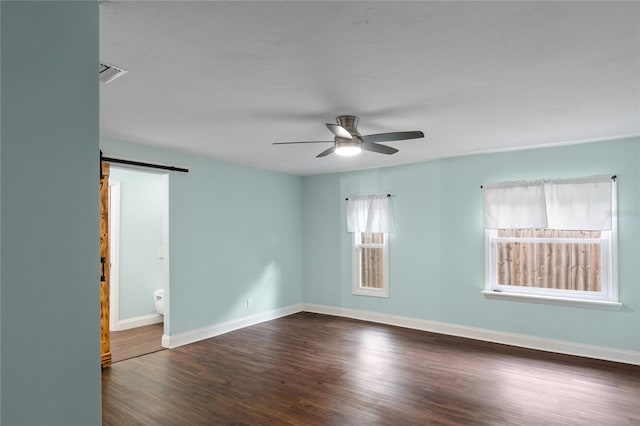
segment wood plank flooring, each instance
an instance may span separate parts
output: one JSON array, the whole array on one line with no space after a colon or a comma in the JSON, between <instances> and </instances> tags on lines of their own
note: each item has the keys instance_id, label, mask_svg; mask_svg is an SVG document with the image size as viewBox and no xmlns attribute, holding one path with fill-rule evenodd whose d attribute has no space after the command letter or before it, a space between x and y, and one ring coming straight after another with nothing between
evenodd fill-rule
<instances>
[{"instance_id":1,"label":"wood plank flooring","mask_svg":"<svg viewBox=\"0 0 640 426\"><path fill-rule=\"evenodd\" d=\"M161 346L164 325L160 323L121 331L114 331L110 332L112 362L117 362L139 356L166 349Z\"/></svg>"},{"instance_id":2,"label":"wood plank flooring","mask_svg":"<svg viewBox=\"0 0 640 426\"><path fill-rule=\"evenodd\" d=\"M103 371L103 424L108 425L202 425L206 424L373 425L640 425L640 367L542 352L341 318L308 313L300 313L243 329L193 344L120 362Z\"/></svg>"}]
</instances>

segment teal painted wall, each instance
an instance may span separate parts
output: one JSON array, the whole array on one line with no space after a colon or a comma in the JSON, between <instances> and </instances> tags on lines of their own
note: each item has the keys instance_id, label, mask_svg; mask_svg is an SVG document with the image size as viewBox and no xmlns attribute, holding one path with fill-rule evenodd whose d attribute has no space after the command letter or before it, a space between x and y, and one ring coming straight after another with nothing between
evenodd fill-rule
<instances>
[{"instance_id":1,"label":"teal painted wall","mask_svg":"<svg viewBox=\"0 0 640 426\"><path fill-rule=\"evenodd\" d=\"M303 258L302 178L244 167L168 150L152 148L138 144L102 138L101 147L105 156L117 156L182 166L190 169L189 173L172 172L169 177L169 259L170 264L169 305L169 331L165 323L165 331L172 335L302 302ZM247 308L246 298L253 299L253 308Z\"/></svg>"},{"instance_id":2,"label":"teal painted wall","mask_svg":"<svg viewBox=\"0 0 640 426\"><path fill-rule=\"evenodd\" d=\"M1 99L0 159L1 205L0 301L1 380L0 423L7 425L97 425L101 423L100 357L99 353L98 126L98 2L53 2L1 1L0 5Z\"/></svg>"},{"instance_id":3,"label":"teal painted wall","mask_svg":"<svg viewBox=\"0 0 640 426\"><path fill-rule=\"evenodd\" d=\"M304 302L308 303L363 310L431 320L454 324L628 350L640 350L640 174L640 138L550 148L453 158L411 165L304 178ZM618 175L619 225L619 267L620 299L624 306L620 311L485 299L481 293L484 287L484 237L482 225L482 196L480 187L483 183L518 180L588 176L598 174ZM386 299L351 295L350 235L346 232L345 197L356 194L393 193L392 203L396 218L396 231L390 237L390 297Z\"/></svg>"},{"instance_id":4,"label":"teal painted wall","mask_svg":"<svg viewBox=\"0 0 640 426\"><path fill-rule=\"evenodd\" d=\"M164 287L164 258L159 257L159 251L163 244L163 237L166 183L164 175L112 167L110 174L110 182L120 181L120 213L119 304L119 319L123 320L156 314L154 295L154 291Z\"/></svg>"}]
</instances>

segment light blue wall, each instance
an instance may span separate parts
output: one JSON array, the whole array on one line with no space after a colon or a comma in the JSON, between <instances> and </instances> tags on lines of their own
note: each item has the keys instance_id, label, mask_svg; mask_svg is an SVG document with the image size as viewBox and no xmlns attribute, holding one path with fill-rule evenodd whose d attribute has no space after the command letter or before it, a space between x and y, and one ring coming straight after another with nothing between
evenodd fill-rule
<instances>
[{"instance_id":1,"label":"light blue wall","mask_svg":"<svg viewBox=\"0 0 640 426\"><path fill-rule=\"evenodd\" d=\"M1 293L1 402L0 422L4 425L97 425L101 423L101 401L99 339L98 114L98 2L14 2L2 1L0 30L1 46L1 129L0 133L1 217L0 289Z\"/></svg>"},{"instance_id":2,"label":"light blue wall","mask_svg":"<svg viewBox=\"0 0 640 426\"><path fill-rule=\"evenodd\" d=\"M640 227L640 138L550 148L454 158L412 165L304 178L304 302L308 303L364 310L581 343L636 351L640 349ZM482 222L482 196L480 187L483 183L516 180L588 176L598 174L618 175L619 223L619 267L620 299L624 307L619 311L484 299L481 293L484 287L484 246ZM390 237L390 297L386 299L351 295L350 235L346 232L345 197L358 193L395 193L392 201L396 217L396 231Z\"/></svg>"},{"instance_id":3,"label":"light blue wall","mask_svg":"<svg viewBox=\"0 0 640 426\"><path fill-rule=\"evenodd\" d=\"M302 302L303 257L302 244L302 178L229 164L173 151L152 148L142 145L103 138L100 144L105 156L124 157L187 167L190 173L171 172L169 179L169 240L170 282L169 287L170 335L192 330ZM253 308L247 308L246 298L253 299Z\"/></svg>"},{"instance_id":4,"label":"light blue wall","mask_svg":"<svg viewBox=\"0 0 640 426\"><path fill-rule=\"evenodd\" d=\"M166 190L165 175L111 167L110 182L120 181L120 228L119 239L120 243L119 270L119 320L128 319L156 314L154 298L154 291L164 287L164 258L159 257L159 251L163 244L163 219L165 207L164 203Z\"/></svg>"}]
</instances>

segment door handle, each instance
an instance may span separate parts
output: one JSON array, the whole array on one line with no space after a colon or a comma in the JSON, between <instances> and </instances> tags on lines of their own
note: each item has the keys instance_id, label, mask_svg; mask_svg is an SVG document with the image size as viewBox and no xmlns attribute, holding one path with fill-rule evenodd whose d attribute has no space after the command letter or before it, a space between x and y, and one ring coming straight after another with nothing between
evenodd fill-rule
<instances>
[{"instance_id":1,"label":"door handle","mask_svg":"<svg viewBox=\"0 0 640 426\"><path fill-rule=\"evenodd\" d=\"M100 278L101 283L102 282L106 281L105 267L106 261L106 257L101 257L100 259L102 271Z\"/></svg>"}]
</instances>

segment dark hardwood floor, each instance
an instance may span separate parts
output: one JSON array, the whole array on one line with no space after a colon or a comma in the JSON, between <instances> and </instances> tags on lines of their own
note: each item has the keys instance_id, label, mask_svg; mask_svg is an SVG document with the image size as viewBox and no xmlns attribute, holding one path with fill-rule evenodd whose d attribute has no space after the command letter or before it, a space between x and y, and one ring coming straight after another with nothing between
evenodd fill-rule
<instances>
[{"instance_id":1,"label":"dark hardwood floor","mask_svg":"<svg viewBox=\"0 0 640 426\"><path fill-rule=\"evenodd\" d=\"M425 425L640 425L640 367L530 350L354 320L308 313L301 313L249 327L197 343L120 362L103 371L103 424L108 425L288 424L303 425Z\"/></svg>"},{"instance_id":2,"label":"dark hardwood floor","mask_svg":"<svg viewBox=\"0 0 640 426\"><path fill-rule=\"evenodd\" d=\"M161 346L164 325L161 323L120 331L110 331L110 342L112 358L113 363L139 356L166 349Z\"/></svg>"}]
</instances>

